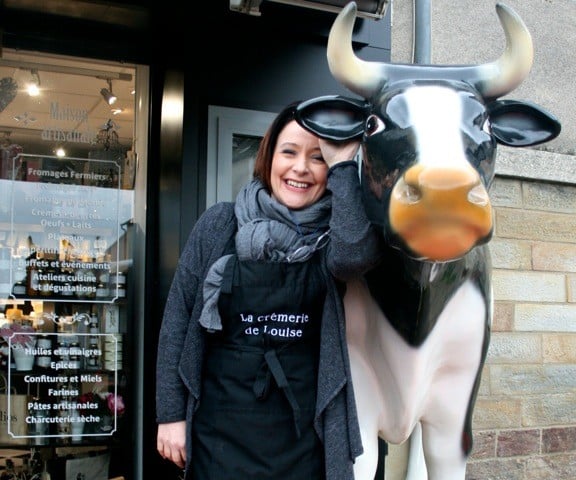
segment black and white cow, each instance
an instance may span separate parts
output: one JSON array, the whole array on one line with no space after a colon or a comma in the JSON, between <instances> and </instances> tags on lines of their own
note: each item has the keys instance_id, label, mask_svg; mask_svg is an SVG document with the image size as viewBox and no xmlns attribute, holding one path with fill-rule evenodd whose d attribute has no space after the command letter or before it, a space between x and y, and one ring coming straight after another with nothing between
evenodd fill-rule
<instances>
[{"instance_id":1,"label":"black and white cow","mask_svg":"<svg viewBox=\"0 0 576 480\"><path fill-rule=\"evenodd\" d=\"M471 417L489 340L492 305L488 243L494 229L488 190L493 179L497 143L518 148L548 141L560 134L560 124L552 115L535 105L520 101L499 99L517 87L531 70L533 55L532 39L523 21L513 10L501 4L495 5L508 42L502 57L491 63L469 66L427 65L406 65L363 61L352 52L352 33L356 15L356 3L349 3L338 15L329 34L327 56L332 76L363 100L337 96L320 97L301 103L297 120L308 130L328 139L342 140L363 136L361 179L365 204L371 221L381 229L386 260L362 279L348 284L344 300L347 319L347 336L364 450L355 467L356 480L373 479L377 467L378 437L397 445L408 439L417 424L422 424L422 444L426 471L413 477L434 480L465 480L466 458L472 449Z\"/></svg>"}]
</instances>

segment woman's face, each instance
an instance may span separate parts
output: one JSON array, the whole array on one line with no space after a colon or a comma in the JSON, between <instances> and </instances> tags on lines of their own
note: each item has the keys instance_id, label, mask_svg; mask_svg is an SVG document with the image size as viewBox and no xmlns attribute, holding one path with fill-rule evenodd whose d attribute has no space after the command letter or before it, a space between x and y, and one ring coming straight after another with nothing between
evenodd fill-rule
<instances>
[{"instance_id":1,"label":"woman's face","mask_svg":"<svg viewBox=\"0 0 576 480\"><path fill-rule=\"evenodd\" d=\"M326 189L328 165L323 161L318 138L304 129L295 121L291 121L284 128L278 137L272 160L270 181L272 188L272 195L281 203L291 209L301 209L314 203L321 198Z\"/></svg>"}]
</instances>

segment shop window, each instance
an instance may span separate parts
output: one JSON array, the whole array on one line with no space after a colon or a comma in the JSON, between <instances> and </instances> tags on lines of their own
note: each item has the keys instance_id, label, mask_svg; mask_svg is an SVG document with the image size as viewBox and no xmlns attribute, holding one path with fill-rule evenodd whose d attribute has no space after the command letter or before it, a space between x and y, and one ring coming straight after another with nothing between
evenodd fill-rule
<instances>
[{"instance_id":1,"label":"shop window","mask_svg":"<svg viewBox=\"0 0 576 480\"><path fill-rule=\"evenodd\" d=\"M81 59L32 54L27 52L4 50L0 65L0 472L12 469L21 473L17 478L31 478L35 470L54 470L53 478L67 478L64 470L86 467L80 459L89 455L94 466L122 476L112 466L117 446L127 442L134 405L130 397L131 367L126 360L132 347L128 342L130 327L129 280L131 276L135 170L135 67Z\"/></svg>"}]
</instances>

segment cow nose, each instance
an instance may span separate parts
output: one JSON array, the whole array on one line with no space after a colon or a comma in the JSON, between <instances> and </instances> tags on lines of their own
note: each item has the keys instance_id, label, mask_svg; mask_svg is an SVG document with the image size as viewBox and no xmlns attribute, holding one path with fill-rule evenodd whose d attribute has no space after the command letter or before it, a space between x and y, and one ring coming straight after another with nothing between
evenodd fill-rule
<instances>
[{"instance_id":1,"label":"cow nose","mask_svg":"<svg viewBox=\"0 0 576 480\"><path fill-rule=\"evenodd\" d=\"M492 218L490 202L487 191L481 181L480 175L470 166L427 166L420 164L412 167L399 179L393 189L389 207L390 228L406 243L414 256L436 261L446 261L459 257L491 235L492 227Z\"/></svg>"},{"instance_id":2,"label":"cow nose","mask_svg":"<svg viewBox=\"0 0 576 480\"><path fill-rule=\"evenodd\" d=\"M397 199L408 204L416 202L420 200L424 192L437 192L440 194L444 191L461 192L467 199L472 204L479 206L487 206L490 202L488 194L481 182L477 171L472 168L428 167L422 165L418 165L409 169L405 174L402 180L397 184L396 189Z\"/></svg>"},{"instance_id":3,"label":"cow nose","mask_svg":"<svg viewBox=\"0 0 576 480\"><path fill-rule=\"evenodd\" d=\"M469 191L468 196L468 200L473 204L480 206L489 206L490 202L487 190L482 184L478 184Z\"/></svg>"},{"instance_id":4,"label":"cow nose","mask_svg":"<svg viewBox=\"0 0 576 480\"><path fill-rule=\"evenodd\" d=\"M456 168L450 167L426 167L423 165L417 165L407 170L404 176L407 184L435 190L447 190L460 189L467 186L470 188L479 183L479 175L473 168L460 167Z\"/></svg>"}]
</instances>

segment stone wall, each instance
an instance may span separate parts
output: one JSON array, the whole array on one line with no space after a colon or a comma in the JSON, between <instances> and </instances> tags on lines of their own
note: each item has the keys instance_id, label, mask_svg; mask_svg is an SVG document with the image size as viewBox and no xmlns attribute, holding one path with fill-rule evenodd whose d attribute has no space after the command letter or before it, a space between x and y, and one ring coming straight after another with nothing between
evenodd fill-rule
<instances>
[{"instance_id":1,"label":"stone wall","mask_svg":"<svg viewBox=\"0 0 576 480\"><path fill-rule=\"evenodd\" d=\"M574 46L576 42L576 2L572 0L503 0L505 4L514 9L521 17L530 31L534 46L534 63L529 75L518 88L509 94L507 98L532 101L551 112L559 118L564 127L561 135L554 140L541 146L536 149L572 155L576 154L576 110L573 106L574 88ZM493 61L501 55L505 46L505 37L494 7L501 0L431 0L425 1L391 0L391 59L395 62L411 63L413 59L413 19L417 5L430 5L430 39L431 61L435 64L477 64Z\"/></svg>"},{"instance_id":2,"label":"stone wall","mask_svg":"<svg viewBox=\"0 0 576 480\"><path fill-rule=\"evenodd\" d=\"M576 169L576 156L547 154L543 157L528 150L516 150L503 153L502 169L507 172L506 162L516 163L516 175L498 175L491 191L495 216L495 235L490 244L493 264L494 310L491 342L474 415L474 451L468 462L467 480L494 479L511 480L576 479L576 182L572 174Z\"/></svg>"}]
</instances>

